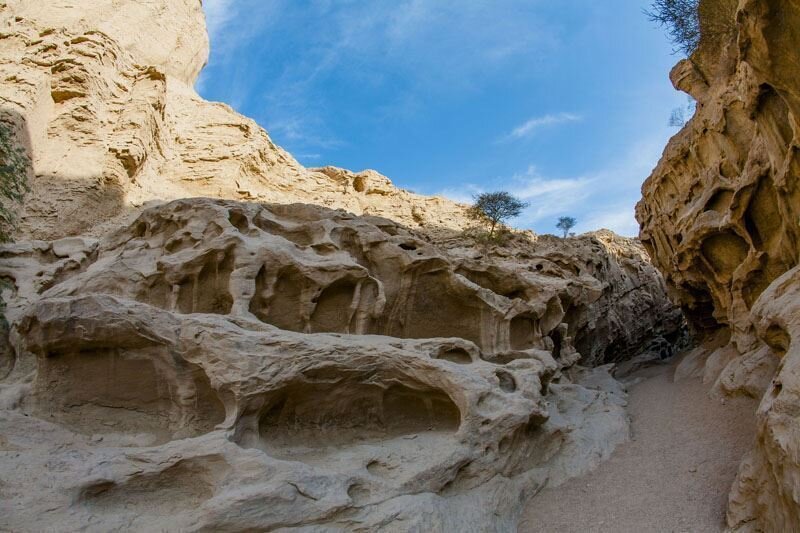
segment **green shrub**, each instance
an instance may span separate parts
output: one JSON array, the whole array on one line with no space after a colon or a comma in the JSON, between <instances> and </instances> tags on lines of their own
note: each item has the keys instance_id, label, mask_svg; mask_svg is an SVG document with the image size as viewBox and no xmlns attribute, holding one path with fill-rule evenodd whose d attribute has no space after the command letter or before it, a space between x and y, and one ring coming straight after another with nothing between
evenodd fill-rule
<instances>
[{"instance_id":1,"label":"green shrub","mask_svg":"<svg viewBox=\"0 0 800 533\"><path fill-rule=\"evenodd\" d=\"M8 241L15 225L16 219L14 212L14 205L22 201L24 194L28 191L27 172L29 161L23 149L18 146L12 127L8 123L0 122L0 242Z\"/></svg>"}]
</instances>

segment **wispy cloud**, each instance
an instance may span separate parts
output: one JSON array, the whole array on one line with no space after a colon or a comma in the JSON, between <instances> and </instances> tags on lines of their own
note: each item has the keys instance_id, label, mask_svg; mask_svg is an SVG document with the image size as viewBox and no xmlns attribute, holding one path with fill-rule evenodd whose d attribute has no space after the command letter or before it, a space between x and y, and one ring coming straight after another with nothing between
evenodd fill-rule
<instances>
[{"instance_id":1,"label":"wispy cloud","mask_svg":"<svg viewBox=\"0 0 800 533\"><path fill-rule=\"evenodd\" d=\"M295 154L296 159L300 160L301 161L316 161L322 158L321 154L315 153L298 153L300 154Z\"/></svg>"},{"instance_id":2,"label":"wispy cloud","mask_svg":"<svg viewBox=\"0 0 800 533\"><path fill-rule=\"evenodd\" d=\"M236 109L252 116L270 118L264 125L297 122L288 132L293 136L276 139L294 150L316 150L321 147L304 144L303 139L346 137L331 101L331 86L381 100L369 103L376 112L363 120L399 119L424 112L432 97L451 98L459 94L475 92L492 79L525 75L514 65L523 60L527 66L533 65L557 44L557 31L539 17L538 1L524 0L376 0L365 3L351 0L314 0L308 3L291 0L204 0L212 48L211 61L195 88L207 94L213 86L214 97L239 104ZM299 132L299 118L307 131Z\"/></svg>"},{"instance_id":3,"label":"wispy cloud","mask_svg":"<svg viewBox=\"0 0 800 533\"><path fill-rule=\"evenodd\" d=\"M502 140L512 140L521 139L532 135L539 130L545 127L558 125L563 123L578 122L582 120L582 116L572 113L557 113L532 118L521 124L515 128L507 135Z\"/></svg>"},{"instance_id":4,"label":"wispy cloud","mask_svg":"<svg viewBox=\"0 0 800 533\"><path fill-rule=\"evenodd\" d=\"M505 179L493 180L499 187L486 187L468 183L457 189L444 189L438 194L460 202L470 203L475 194L501 188L530 204L514 223L520 226L530 227L543 224L551 217L569 214L588 198L596 181L593 177L549 178L540 174L536 167L531 165L525 171Z\"/></svg>"},{"instance_id":5,"label":"wispy cloud","mask_svg":"<svg viewBox=\"0 0 800 533\"><path fill-rule=\"evenodd\" d=\"M252 63L253 42L259 35L271 31L280 6L280 1L242 0L202 0L211 50L208 66L201 73L195 85L197 92L203 92L209 85L209 79L220 82L220 70L224 70L224 83L226 88L223 100L237 108L248 100L248 90L252 85L254 71Z\"/></svg>"},{"instance_id":6,"label":"wispy cloud","mask_svg":"<svg viewBox=\"0 0 800 533\"><path fill-rule=\"evenodd\" d=\"M446 188L434 193L435 196L440 196L462 203L472 203L475 195L476 195L487 191L480 186L473 184L464 184L463 186L456 188Z\"/></svg>"},{"instance_id":7,"label":"wispy cloud","mask_svg":"<svg viewBox=\"0 0 800 533\"><path fill-rule=\"evenodd\" d=\"M497 178L483 185L467 184L457 189L445 189L439 193L456 201L471 202L473 194L493 190L505 190L528 202L529 206L518 219L512 222L515 226L532 228L544 233L555 232L555 224L559 216L573 216L577 218L576 231L580 233L606 228L625 236L637 236L639 227L634 215L635 204L641 197L640 184L653 168L670 133L668 129L661 128L648 133L646 137L631 143L608 166L595 169L576 177L549 177L542 174L533 164L525 170L509 177Z\"/></svg>"},{"instance_id":8,"label":"wispy cloud","mask_svg":"<svg viewBox=\"0 0 800 533\"><path fill-rule=\"evenodd\" d=\"M301 144L304 146L322 149L329 149L338 147L343 145L342 141L336 138L322 134L322 129L315 117L302 114L296 114L275 119L266 118L264 121L269 131L287 141Z\"/></svg>"},{"instance_id":9,"label":"wispy cloud","mask_svg":"<svg viewBox=\"0 0 800 533\"><path fill-rule=\"evenodd\" d=\"M612 207L607 206L601 210L590 213L588 217L581 221L580 227L586 231L590 231L600 229L609 229L621 235L628 236L634 236L638 235L639 229L638 223L635 219L633 205L629 203L610 206Z\"/></svg>"},{"instance_id":10,"label":"wispy cloud","mask_svg":"<svg viewBox=\"0 0 800 533\"><path fill-rule=\"evenodd\" d=\"M203 0L203 7L206 17L206 23L210 39L215 42L229 22L234 19L237 14L233 0Z\"/></svg>"},{"instance_id":11,"label":"wispy cloud","mask_svg":"<svg viewBox=\"0 0 800 533\"><path fill-rule=\"evenodd\" d=\"M234 0L203 0L203 8L205 13L206 25L210 43L213 48L217 47L224 29L235 16ZM197 79L195 85L195 89L199 92L204 89L208 80L207 70L204 70Z\"/></svg>"},{"instance_id":12,"label":"wispy cloud","mask_svg":"<svg viewBox=\"0 0 800 533\"><path fill-rule=\"evenodd\" d=\"M595 180L591 177L582 176L571 178L549 178L541 175L535 166L530 166L525 172L513 176L510 181L510 192L528 202L529 206L520 218L519 223L530 226L541 224L548 218L568 214L583 202L590 194Z\"/></svg>"}]
</instances>

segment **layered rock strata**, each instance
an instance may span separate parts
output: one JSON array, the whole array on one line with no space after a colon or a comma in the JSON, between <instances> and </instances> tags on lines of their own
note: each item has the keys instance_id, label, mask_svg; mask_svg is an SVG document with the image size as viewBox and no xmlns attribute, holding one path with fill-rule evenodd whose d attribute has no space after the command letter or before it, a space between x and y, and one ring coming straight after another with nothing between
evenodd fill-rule
<instances>
[{"instance_id":1,"label":"layered rock strata","mask_svg":"<svg viewBox=\"0 0 800 533\"><path fill-rule=\"evenodd\" d=\"M414 227L462 229L467 223L463 206L442 198L420 196L395 187L387 178L373 171L355 173L332 167L308 170L272 141L261 127L224 104L205 101L191 88L208 56L208 43L200 0L139 2L102 0L97 2L6 0L0 8L0 120L16 127L31 162L31 190L21 214L18 238L50 239L81 234L97 235L134 219L145 203L200 196L287 203L304 202L388 217Z\"/></svg>"},{"instance_id":2,"label":"layered rock strata","mask_svg":"<svg viewBox=\"0 0 800 533\"><path fill-rule=\"evenodd\" d=\"M237 530L324 526L331 529L444 530L512 529L522 502L538 490L592 468L628 436L624 393L605 368L582 368L573 338L597 329L595 363L610 361L647 343L638 334L609 336L608 329L646 317L652 330L658 320L674 315L656 275L634 243L606 234L577 238L566 250L545 239L527 244L528 256L511 260L512 247L485 251L480 261L473 248L431 244L427 236L388 220L306 205L273 205L193 198L145 210L131 225L99 240L78 237L21 243L3 248L0 275L13 285L5 294L13 354L0 387L3 479L14 480L14 487L6 485L1 527L16 530L47 528L56 519L67 527Z\"/></svg>"},{"instance_id":3,"label":"layered rock strata","mask_svg":"<svg viewBox=\"0 0 800 533\"><path fill-rule=\"evenodd\" d=\"M643 186L643 199L638 208L642 240L657 266L664 272L670 290L681 304L695 332L707 344L682 364L681 373L701 375L721 394L746 394L760 399L758 437L753 452L743 461L738 479L731 494L728 521L732 529L746 531L795 531L800 523L800 423L796 415L800 402L797 368L800 359L794 339L797 335L796 284L800 236L800 136L800 62L799 45L800 4L790 0L743 0L739 2L703 2L704 28L710 28L694 56L678 64L672 72L673 84L697 100L697 112L683 130L671 140L658 167Z\"/></svg>"},{"instance_id":4,"label":"layered rock strata","mask_svg":"<svg viewBox=\"0 0 800 533\"><path fill-rule=\"evenodd\" d=\"M191 87L207 57L208 45L199 0L153 1L100 0L95 2L10 0L0 3L0 120L14 127L31 160L31 192L22 208L18 243L0 248L0 276L9 334L0 348L0 529L18 531L65 530L208 530L477 531L514 529L521 504L540 489L589 470L628 437L624 390L610 375L612 364L642 352L663 358L680 332L680 316L667 300L665 286L638 243L603 232L566 240L515 233L507 246L484 246L459 233L467 225L463 205L402 191L377 172L302 167L253 122L221 104L203 101Z\"/></svg>"}]
</instances>

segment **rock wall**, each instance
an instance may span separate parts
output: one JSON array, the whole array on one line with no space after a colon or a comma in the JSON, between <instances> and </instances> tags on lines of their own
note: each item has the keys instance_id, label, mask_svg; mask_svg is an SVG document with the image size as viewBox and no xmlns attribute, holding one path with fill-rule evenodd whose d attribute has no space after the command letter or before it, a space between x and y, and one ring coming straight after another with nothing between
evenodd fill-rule
<instances>
[{"instance_id":1,"label":"rock wall","mask_svg":"<svg viewBox=\"0 0 800 533\"><path fill-rule=\"evenodd\" d=\"M462 229L466 224L463 207L442 198L423 197L394 187L388 179L373 171L355 173L334 168L306 169L273 142L262 128L226 105L202 100L191 87L208 56L208 41L199 0L133 2L125 0L78 1L9 0L0 4L0 120L15 125L31 160L32 188L21 215L18 238L49 239L88 233L98 236L135 218L145 203L197 196L243 199L282 203L305 202L392 218L414 227Z\"/></svg>"},{"instance_id":2,"label":"rock wall","mask_svg":"<svg viewBox=\"0 0 800 533\"><path fill-rule=\"evenodd\" d=\"M800 121L800 34L800 3L794 0L743 0L726 13L725 2L705 0L706 27L729 28L712 39L706 36L694 56L679 63L671 73L674 85L697 99L697 113L681 132L671 140L658 167L643 186L643 199L637 210L643 243L664 275L674 297L680 302L696 334L707 344L684 363L681 372L703 375L719 394L748 394L761 399L758 437L753 452L743 461L738 479L731 494L728 521L733 529L747 531L794 531L800 523L800 423L795 414L800 407L797 342L796 284L800 234ZM721 19L708 20L708 12Z\"/></svg>"},{"instance_id":3,"label":"rock wall","mask_svg":"<svg viewBox=\"0 0 800 533\"><path fill-rule=\"evenodd\" d=\"M658 279L636 242L604 233L576 238L566 247L520 234L512 245L476 252L473 245L456 240L434 245L427 235L380 217L361 217L308 204L276 205L190 198L147 209L130 225L99 240L83 237L24 242L0 248L0 276L12 285L5 293L13 350L0 364L0 476L15 483L4 487L0 529L45 530L56 520L66 529L265 530L316 526L334 530L443 531L512 530L525 498L593 467L629 436L624 391L606 367L582 368L574 339L595 334L587 364L614 361L646 346L648 340L632 326L615 336L608 332L626 323L651 331L676 316Z\"/></svg>"},{"instance_id":4,"label":"rock wall","mask_svg":"<svg viewBox=\"0 0 800 533\"><path fill-rule=\"evenodd\" d=\"M0 530L176 530L513 531L521 505L537 491L592 469L628 437L625 391L610 375L620 361L667 357L681 330L681 314L669 303L663 281L638 242L603 231L566 240L514 231L505 246L486 246L457 231L467 226L463 205L402 191L377 172L303 167L270 140L266 132L225 105L203 101L190 87L206 58L208 46L199 1L57 0L0 0L0 120L12 125L31 160L32 191L23 207L17 244L0 246L0 276L9 334L0 348Z\"/></svg>"}]
</instances>

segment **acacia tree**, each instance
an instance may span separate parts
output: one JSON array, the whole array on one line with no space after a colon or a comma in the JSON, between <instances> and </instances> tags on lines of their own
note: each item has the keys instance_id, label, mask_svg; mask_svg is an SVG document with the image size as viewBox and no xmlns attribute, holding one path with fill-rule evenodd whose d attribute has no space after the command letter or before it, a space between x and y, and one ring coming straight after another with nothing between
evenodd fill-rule
<instances>
[{"instance_id":1,"label":"acacia tree","mask_svg":"<svg viewBox=\"0 0 800 533\"><path fill-rule=\"evenodd\" d=\"M469 209L468 214L472 219L487 223L490 227L489 238L493 238L497 225L504 222L509 219L519 216L528 205L527 203L504 191L497 191L499 192L482 193L474 197L475 202Z\"/></svg>"},{"instance_id":2,"label":"acacia tree","mask_svg":"<svg viewBox=\"0 0 800 533\"><path fill-rule=\"evenodd\" d=\"M556 226L558 228L562 230L564 234L564 239L569 235L569 231L575 226L577 222L575 218L571 217L565 217L560 217Z\"/></svg>"},{"instance_id":3,"label":"acacia tree","mask_svg":"<svg viewBox=\"0 0 800 533\"><path fill-rule=\"evenodd\" d=\"M0 121L0 242L8 241L10 234L15 222L15 216L13 210L13 204L20 202L28 189L27 180L27 173L28 159L22 149L16 146L14 133L11 127L6 123Z\"/></svg>"}]
</instances>

